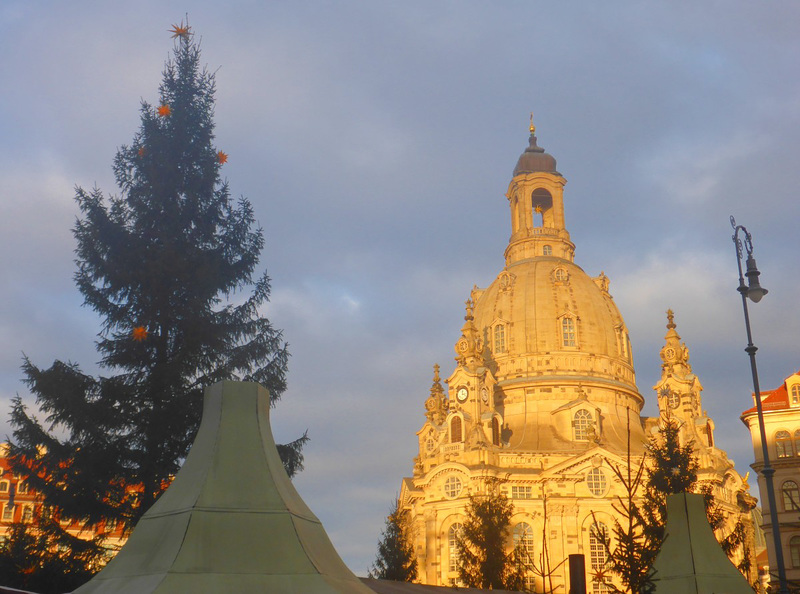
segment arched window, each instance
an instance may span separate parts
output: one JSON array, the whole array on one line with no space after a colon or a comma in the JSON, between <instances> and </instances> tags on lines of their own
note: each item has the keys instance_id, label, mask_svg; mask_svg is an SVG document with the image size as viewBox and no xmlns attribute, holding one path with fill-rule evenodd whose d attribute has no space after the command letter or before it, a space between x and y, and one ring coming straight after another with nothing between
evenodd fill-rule
<instances>
[{"instance_id":1,"label":"arched window","mask_svg":"<svg viewBox=\"0 0 800 594\"><path fill-rule=\"evenodd\" d=\"M496 353L504 353L506 350L506 341L505 324L497 324L494 329L494 349Z\"/></svg>"},{"instance_id":2,"label":"arched window","mask_svg":"<svg viewBox=\"0 0 800 594\"><path fill-rule=\"evenodd\" d=\"M575 323L574 319L568 317L564 317L561 322L562 338L562 346L567 347L576 347L576 338Z\"/></svg>"},{"instance_id":3,"label":"arched window","mask_svg":"<svg viewBox=\"0 0 800 594\"><path fill-rule=\"evenodd\" d=\"M457 538L461 535L463 528L462 524L458 523L454 523L448 530L448 559L449 563L448 566L450 572L458 572L458 560L459 562L457 543Z\"/></svg>"},{"instance_id":4,"label":"arched window","mask_svg":"<svg viewBox=\"0 0 800 594\"><path fill-rule=\"evenodd\" d=\"M775 435L775 440L776 454L778 458L784 458L794 456L792 438L788 431L778 431Z\"/></svg>"},{"instance_id":5,"label":"arched window","mask_svg":"<svg viewBox=\"0 0 800 594\"><path fill-rule=\"evenodd\" d=\"M533 227L553 226L553 215L552 210L553 202L551 194L545 188L537 188L531 195L533 211Z\"/></svg>"},{"instance_id":6,"label":"arched window","mask_svg":"<svg viewBox=\"0 0 800 594\"><path fill-rule=\"evenodd\" d=\"M797 384L791 387L791 404L800 404L800 384Z\"/></svg>"},{"instance_id":7,"label":"arched window","mask_svg":"<svg viewBox=\"0 0 800 594\"><path fill-rule=\"evenodd\" d=\"M790 539L789 543L790 559L791 557L792 568L800 568L800 536L794 536Z\"/></svg>"},{"instance_id":8,"label":"arched window","mask_svg":"<svg viewBox=\"0 0 800 594\"><path fill-rule=\"evenodd\" d=\"M794 436L794 440L795 452L797 456L800 456L800 429L799 429L795 431Z\"/></svg>"},{"instance_id":9,"label":"arched window","mask_svg":"<svg viewBox=\"0 0 800 594\"><path fill-rule=\"evenodd\" d=\"M452 499L458 496L461 492L463 487L461 479L457 476L451 476L446 479L444 486L445 495L449 498Z\"/></svg>"},{"instance_id":10,"label":"arched window","mask_svg":"<svg viewBox=\"0 0 800 594\"><path fill-rule=\"evenodd\" d=\"M548 245L544 245L543 248L543 254L544 256L548 256L552 255L552 246Z\"/></svg>"},{"instance_id":11,"label":"arched window","mask_svg":"<svg viewBox=\"0 0 800 594\"><path fill-rule=\"evenodd\" d=\"M784 511L791 511L800 510L800 490L797 483L792 480L788 480L783 483L781 487L783 508Z\"/></svg>"},{"instance_id":12,"label":"arched window","mask_svg":"<svg viewBox=\"0 0 800 594\"><path fill-rule=\"evenodd\" d=\"M452 419L451 424L451 443L457 443L462 441L462 421L460 417L457 416Z\"/></svg>"},{"instance_id":13,"label":"arched window","mask_svg":"<svg viewBox=\"0 0 800 594\"><path fill-rule=\"evenodd\" d=\"M576 411L573 420L574 440L579 441L588 441L588 430L589 426L593 421L592 413L584 409Z\"/></svg>"},{"instance_id":14,"label":"arched window","mask_svg":"<svg viewBox=\"0 0 800 594\"><path fill-rule=\"evenodd\" d=\"M611 587L607 583L611 580L608 577L597 579L596 576L601 575L604 570L608 575L608 556L604 541L610 534L605 524L599 522L592 525L589 532L589 566L590 572L587 581L587 585L591 583L591 590L592 594L604 594L612 592Z\"/></svg>"},{"instance_id":15,"label":"arched window","mask_svg":"<svg viewBox=\"0 0 800 594\"><path fill-rule=\"evenodd\" d=\"M500 425L497 417L493 417L491 425L492 431L492 443L496 446L500 446L500 440L501 436Z\"/></svg>"},{"instance_id":16,"label":"arched window","mask_svg":"<svg viewBox=\"0 0 800 594\"><path fill-rule=\"evenodd\" d=\"M587 486L592 495L599 497L605 494L607 486L607 480L605 475L600 468L593 468L586 474L586 480Z\"/></svg>"},{"instance_id":17,"label":"arched window","mask_svg":"<svg viewBox=\"0 0 800 594\"><path fill-rule=\"evenodd\" d=\"M520 561L527 568L534 566L534 536L532 527L528 523L522 522L514 527L512 535L514 549L518 552L521 557ZM529 591L533 592L535 584L532 572L528 569L525 573L524 578L525 591Z\"/></svg>"}]
</instances>

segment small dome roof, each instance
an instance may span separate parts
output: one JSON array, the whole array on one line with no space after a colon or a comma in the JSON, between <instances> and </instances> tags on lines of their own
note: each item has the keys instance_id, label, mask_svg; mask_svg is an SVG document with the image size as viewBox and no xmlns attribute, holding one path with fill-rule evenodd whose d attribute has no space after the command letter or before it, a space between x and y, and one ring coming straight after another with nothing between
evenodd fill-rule
<instances>
[{"instance_id":1,"label":"small dome roof","mask_svg":"<svg viewBox=\"0 0 800 594\"><path fill-rule=\"evenodd\" d=\"M538 146L536 137L532 131L529 140L529 145L520 157L514 170L513 175L515 177L521 174L540 172L546 172L557 173L556 166L556 161L554 157L544 151L544 149Z\"/></svg>"}]
</instances>

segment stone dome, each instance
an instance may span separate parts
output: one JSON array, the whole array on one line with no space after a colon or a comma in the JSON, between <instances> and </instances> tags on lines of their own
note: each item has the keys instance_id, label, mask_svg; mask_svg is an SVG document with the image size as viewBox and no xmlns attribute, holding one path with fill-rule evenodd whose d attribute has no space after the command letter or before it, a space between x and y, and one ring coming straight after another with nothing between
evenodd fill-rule
<instances>
[{"instance_id":1,"label":"stone dome","mask_svg":"<svg viewBox=\"0 0 800 594\"><path fill-rule=\"evenodd\" d=\"M556 161L554 157L544 151L544 149L538 146L536 136L531 132L529 140L529 145L519 158L513 173L513 178L521 174L541 172L549 172L553 173L557 172L556 167Z\"/></svg>"},{"instance_id":2,"label":"stone dome","mask_svg":"<svg viewBox=\"0 0 800 594\"><path fill-rule=\"evenodd\" d=\"M486 290L476 289L473 294L475 324L486 345L498 382L517 377L535 378L573 377L637 392L630 346L624 321L608 290L608 279L603 274L593 279L572 261L556 257L540 256L509 263ZM497 325L504 326L501 331L496 331Z\"/></svg>"}]
</instances>

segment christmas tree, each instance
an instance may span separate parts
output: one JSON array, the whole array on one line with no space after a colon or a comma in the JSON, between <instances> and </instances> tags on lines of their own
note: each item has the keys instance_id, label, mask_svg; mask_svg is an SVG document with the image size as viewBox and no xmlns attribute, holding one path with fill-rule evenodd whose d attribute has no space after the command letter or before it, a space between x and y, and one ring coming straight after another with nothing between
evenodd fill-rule
<instances>
[{"instance_id":1,"label":"christmas tree","mask_svg":"<svg viewBox=\"0 0 800 594\"><path fill-rule=\"evenodd\" d=\"M413 581L417 575L417 562L413 554L413 547L408 534L407 512L401 509L399 500L396 500L393 510L387 518L381 541L378 545L378 554L375 562L369 573L371 578L407 582Z\"/></svg>"},{"instance_id":2,"label":"christmas tree","mask_svg":"<svg viewBox=\"0 0 800 594\"><path fill-rule=\"evenodd\" d=\"M466 510L466 518L456 541L456 550L458 561L458 571L461 582L468 587L495 589L520 590L524 583L525 566L516 550L506 552L510 531L510 521L513 514L513 505L499 489L498 481L487 481L486 493L471 495Z\"/></svg>"},{"instance_id":3,"label":"christmas tree","mask_svg":"<svg viewBox=\"0 0 800 594\"><path fill-rule=\"evenodd\" d=\"M269 277L256 271L265 240L246 198L234 202L220 172L229 157L214 145L214 75L200 66L200 50L187 23L173 26L174 52L165 67L157 105L141 103L141 126L130 145L120 147L113 164L120 195L106 198L100 190L76 189L81 215L75 226L77 264L76 283L86 302L103 320L96 346L106 375L97 378L82 372L77 364L59 361L43 370L26 357L23 364L25 379L46 422L40 421L17 397L11 415L14 437L10 450L14 467L44 499L39 526L65 554L85 548L85 544L62 528L66 521L92 530L109 521L130 529L168 485L190 447L200 419L203 388L222 379L257 381L269 389L273 404L285 390L288 353L282 334L260 313L270 294ZM302 468L303 437L279 448L290 476ZM96 564L101 556L87 561Z\"/></svg>"}]
</instances>

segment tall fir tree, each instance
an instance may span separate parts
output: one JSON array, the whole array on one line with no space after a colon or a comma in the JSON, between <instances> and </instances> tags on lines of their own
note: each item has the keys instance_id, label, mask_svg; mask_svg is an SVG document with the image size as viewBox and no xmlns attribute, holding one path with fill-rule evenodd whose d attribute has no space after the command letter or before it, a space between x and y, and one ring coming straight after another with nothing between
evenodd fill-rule
<instances>
[{"instance_id":1,"label":"tall fir tree","mask_svg":"<svg viewBox=\"0 0 800 594\"><path fill-rule=\"evenodd\" d=\"M417 578L417 561L414 556L412 542L409 536L408 516L407 511L401 509L399 498L395 502L393 511L387 517L381 540L378 545L378 552L375 562L369 572L370 577L378 579L406 582L411 582Z\"/></svg>"},{"instance_id":2,"label":"tall fir tree","mask_svg":"<svg viewBox=\"0 0 800 594\"><path fill-rule=\"evenodd\" d=\"M513 514L513 504L499 488L498 482L488 480L486 493L471 495L465 511L466 517L456 541L457 566L460 580L467 587L491 589L523 590L526 567L517 550L507 551L510 529L510 521Z\"/></svg>"},{"instance_id":3,"label":"tall fir tree","mask_svg":"<svg viewBox=\"0 0 800 594\"><path fill-rule=\"evenodd\" d=\"M285 390L288 350L281 333L259 312L271 294L268 276L256 273L264 239L248 200L232 201L227 182L219 176L228 156L214 146L214 75L200 65L200 50L187 23L173 26L174 50L164 69L157 105L141 102L141 126L130 145L120 147L113 164L120 195L106 198L100 190L77 189L76 201L82 213L75 226L77 272L74 277L86 303L104 320L96 346L106 375L96 377L83 373L76 363L57 361L43 370L26 357L23 364L25 379L46 422L40 421L17 396L10 417L14 436L10 451L14 467L43 498L48 517L77 522L90 529L109 519L130 529L166 487L188 451L200 419L203 388L222 379L256 380L268 388L273 405ZM301 469L303 437L279 448L290 476ZM54 544L74 550L81 545L55 522L48 529ZM88 564L97 564L103 553L99 547Z\"/></svg>"}]
</instances>

